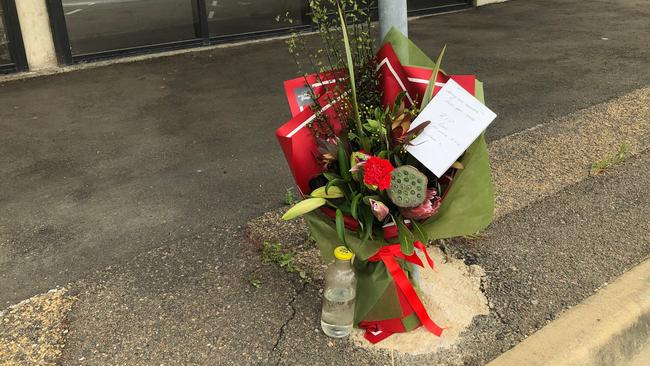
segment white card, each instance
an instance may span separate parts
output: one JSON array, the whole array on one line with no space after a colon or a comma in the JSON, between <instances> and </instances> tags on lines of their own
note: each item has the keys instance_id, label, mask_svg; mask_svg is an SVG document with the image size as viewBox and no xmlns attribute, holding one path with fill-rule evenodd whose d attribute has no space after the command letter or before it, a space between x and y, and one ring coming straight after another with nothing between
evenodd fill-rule
<instances>
[{"instance_id":1,"label":"white card","mask_svg":"<svg viewBox=\"0 0 650 366\"><path fill-rule=\"evenodd\" d=\"M495 113L488 108L453 80L449 79L441 89L416 118L411 125L411 130L426 121L432 121L410 144L414 146L407 146L407 151L416 158L439 178L448 170L451 166L480 135L496 117Z\"/></svg>"}]
</instances>

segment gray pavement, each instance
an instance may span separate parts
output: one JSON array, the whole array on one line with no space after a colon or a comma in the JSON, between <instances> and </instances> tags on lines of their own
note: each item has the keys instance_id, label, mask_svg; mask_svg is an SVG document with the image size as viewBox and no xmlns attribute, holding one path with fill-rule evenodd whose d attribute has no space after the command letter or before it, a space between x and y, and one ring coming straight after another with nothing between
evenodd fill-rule
<instances>
[{"instance_id":1,"label":"gray pavement","mask_svg":"<svg viewBox=\"0 0 650 366\"><path fill-rule=\"evenodd\" d=\"M639 218L650 217L650 175L643 167L650 163L650 152L646 152L603 176L591 177L546 200L505 216L491 226L484 240L471 241L460 239L446 242L447 253L484 268L487 274L482 285L491 307L490 315L476 317L458 348L432 355L413 356L370 351L356 347L348 340L331 340L319 332L320 283L300 283L297 275L288 276L275 266L261 266L254 250L236 229L221 227L143 254L125 264L101 272L72 286L72 293L80 297L68 321L70 326L62 364L123 364L136 365L177 363L238 365L243 364L334 364L343 359L350 364L458 364L477 365L486 363L553 319L564 310L579 303L595 291L650 255L650 222ZM250 283L254 279L262 280L262 288L256 289ZM233 251L223 258L223 243Z\"/></svg>"},{"instance_id":2,"label":"gray pavement","mask_svg":"<svg viewBox=\"0 0 650 366\"><path fill-rule=\"evenodd\" d=\"M272 132L289 117L281 82L296 73L281 40L157 59L0 84L0 128L5 132L0 138L0 203L5 214L0 219L0 303L10 304L139 253L203 230L207 221L213 218L240 225L261 212L279 205L292 180ZM451 45L445 62L448 73L476 72L486 83L488 105L500 115L488 132L490 140L520 131L569 112L609 99L650 82L650 72L644 63L649 57L647 11L643 1L619 1L605 2L512 2L465 12L422 19L411 22L411 38L434 55L443 41Z\"/></svg>"},{"instance_id":3,"label":"gray pavement","mask_svg":"<svg viewBox=\"0 0 650 366\"><path fill-rule=\"evenodd\" d=\"M280 205L292 179L272 133L289 115L280 82L295 74L281 40L255 44L116 65L0 84L0 272L0 305L6 306L70 281L80 300L72 314L64 364L90 363L131 364L175 363L226 364L286 362L325 363L343 357L353 363L376 364L389 355L367 353L341 341L330 344L317 331L318 290L275 268L260 265L257 250L245 241L241 227L250 219ZM449 44L445 69L451 73L477 73L485 83L488 103L500 116L488 134L489 139L503 137L588 106L594 105L650 83L646 1L618 1L600 2L560 1L515 1L467 12L411 21L411 37L433 56L443 42ZM504 351L566 306L574 305L601 284L618 275L648 253L647 234L647 196L647 153L610 175L588 179L546 202L502 218L490 231L488 245L450 244L450 250L485 267L493 276L486 291L493 304L494 314L476 320L463 359L471 364L480 363ZM249 280L260 278L264 284L260 290L249 285ZM517 270L502 267L507 259Z\"/></svg>"}]
</instances>

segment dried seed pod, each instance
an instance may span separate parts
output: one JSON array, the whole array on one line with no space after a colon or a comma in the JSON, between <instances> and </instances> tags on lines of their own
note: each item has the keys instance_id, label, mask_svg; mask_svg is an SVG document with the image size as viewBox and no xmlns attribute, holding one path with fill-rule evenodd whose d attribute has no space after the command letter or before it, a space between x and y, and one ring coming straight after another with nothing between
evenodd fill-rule
<instances>
[{"instance_id":1,"label":"dried seed pod","mask_svg":"<svg viewBox=\"0 0 650 366\"><path fill-rule=\"evenodd\" d=\"M391 174L391 185L388 191L388 195L392 202L399 207L416 207L423 203L427 197L426 191L428 182L427 177L413 166L408 165L404 165L394 169Z\"/></svg>"}]
</instances>

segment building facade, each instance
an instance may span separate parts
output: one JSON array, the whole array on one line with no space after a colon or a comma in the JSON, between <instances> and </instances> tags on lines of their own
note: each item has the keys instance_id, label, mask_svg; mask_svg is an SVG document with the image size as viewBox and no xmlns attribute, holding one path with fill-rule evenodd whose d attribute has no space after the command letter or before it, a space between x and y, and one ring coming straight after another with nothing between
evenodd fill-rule
<instances>
[{"instance_id":1,"label":"building facade","mask_svg":"<svg viewBox=\"0 0 650 366\"><path fill-rule=\"evenodd\" d=\"M49 68L76 63L140 53L167 50L285 34L295 29L308 29L312 27L308 11L307 0L0 0L0 73ZM427 14L465 9L476 5L476 0L408 0L409 15ZM276 21L276 15L287 14L295 21L289 26Z\"/></svg>"}]
</instances>

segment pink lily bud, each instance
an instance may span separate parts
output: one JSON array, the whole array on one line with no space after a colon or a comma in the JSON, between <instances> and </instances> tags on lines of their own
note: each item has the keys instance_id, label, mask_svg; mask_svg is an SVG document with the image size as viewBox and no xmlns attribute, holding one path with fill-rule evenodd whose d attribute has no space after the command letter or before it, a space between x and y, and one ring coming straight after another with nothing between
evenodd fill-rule
<instances>
[{"instance_id":1,"label":"pink lily bud","mask_svg":"<svg viewBox=\"0 0 650 366\"><path fill-rule=\"evenodd\" d=\"M361 169L366 163L366 161L361 161L352 166L352 167L349 171L353 173L359 172Z\"/></svg>"},{"instance_id":2,"label":"pink lily bud","mask_svg":"<svg viewBox=\"0 0 650 366\"><path fill-rule=\"evenodd\" d=\"M383 221L388 214L389 213L389 209L383 202L372 199L369 199L369 204L370 202L371 209L374 215L379 221Z\"/></svg>"},{"instance_id":3,"label":"pink lily bud","mask_svg":"<svg viewBox=\"0 0 650 366\"><path fill-rule=\"evenodd\" d=\"M351 154L350 159L351 167L350 172L354 173L359 172L361 168L365 165L366 161L370 158L370 155L364 153L359 151L356 151Z\"/></svg>"}]
</instances>

